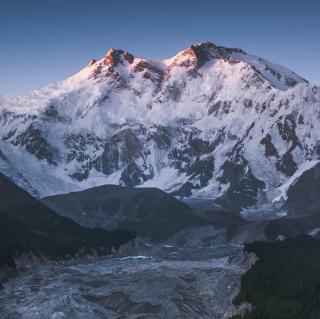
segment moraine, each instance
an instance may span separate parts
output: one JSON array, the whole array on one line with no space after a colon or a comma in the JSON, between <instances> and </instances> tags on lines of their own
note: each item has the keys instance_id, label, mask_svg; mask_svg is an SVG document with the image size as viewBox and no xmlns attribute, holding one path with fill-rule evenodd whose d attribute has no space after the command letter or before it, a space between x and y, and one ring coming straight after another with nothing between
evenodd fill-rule
<instances>
[{"instance_id":1,"label":"moraine","mask_svg":"<svg viewBox=\"0 0 320 319\"><path fill-rule=\"evenodd\" d=\"M242 254L239 246L228 245L214 248L180 249L172 247L158 247L127 255L90 259L77 260L59 264L43 265L22 274L5 284L4 288L0 292L0 312L3 319L21 318L26 319L48 318L52 319L73 318L111 318L147 318L221 318L230 306L233 297L239 288L240 276L250 267L250 258Z\"/></svg>"}]
</instances>

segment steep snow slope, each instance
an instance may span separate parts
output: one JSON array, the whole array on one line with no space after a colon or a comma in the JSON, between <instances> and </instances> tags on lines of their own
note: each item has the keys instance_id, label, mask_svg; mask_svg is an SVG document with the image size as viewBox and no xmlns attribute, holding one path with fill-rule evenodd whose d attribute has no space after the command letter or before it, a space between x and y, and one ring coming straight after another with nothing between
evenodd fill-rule
<instances>
[{"instance_id":1,"label":"steep snow slope","mask_svg":"<svg viewBox=\"0 0 320 319\"><path fill-rule=\"evenodd\" d=\"M67 80L49 86L42 90L32 92L29 96L0 100L0 115L0 170L10 177L31 193L39 197L79 190L108 183L132 186L154 186L181 196L216 198L218 202L239 210L264 203L270 203L281 194L281 185L285 184L301 165L306 165L306 161L318 159L320 152L320 87L313 86L290 70L246 53L239 49L232 49L216 46L210 42L192 46L168 60L157 62L138 58L122 50L110 49L106 56L98 61L92 60L87 67Z\"/></svg>"}]
</instances>

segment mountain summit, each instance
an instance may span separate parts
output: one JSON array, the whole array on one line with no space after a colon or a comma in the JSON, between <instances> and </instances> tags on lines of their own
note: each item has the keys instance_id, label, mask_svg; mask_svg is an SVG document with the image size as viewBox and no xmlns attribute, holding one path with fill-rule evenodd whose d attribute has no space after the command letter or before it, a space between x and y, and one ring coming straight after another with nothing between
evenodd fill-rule
<instances>
[{"instance_id":1,"label":"mountain summit","mask_svg":"<svg viewBox=\"0 0 320 319\"><path fill-rule=\"evenodd\" d=\"M33 92L28 96L0 100L0 170L35 196L40 197L84 189L103 184L117 184L129 186L154 186L180 196L202 197L215 199L218 203L242 210L278 202L286 199L286 190L305 170L316 164L320 155L320 131L318 117L320 113L320 89L286 68L246 53L240 49L226 48L208 42L192 46L163 61L154 61L137 57L123 50L112 49L100 60L93 60L81 71L68 79Z\"/></svg>"}]
</instances>

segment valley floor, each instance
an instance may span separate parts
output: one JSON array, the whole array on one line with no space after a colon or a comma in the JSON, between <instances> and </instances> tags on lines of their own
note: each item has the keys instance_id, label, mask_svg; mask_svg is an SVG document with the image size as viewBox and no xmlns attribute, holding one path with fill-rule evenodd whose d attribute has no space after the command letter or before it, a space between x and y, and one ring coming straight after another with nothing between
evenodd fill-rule
<instances>
[{"instance_id":1,"label":"valley floor","mask_svg":"<svg viewBox=\"0 0 320 319\"><path fill-rule=\"evenodd\" d=\"M24 273L6 283L0 294L0 313L2 319L17 318L30 319L51 318L49 319L76 318L94 319L101 318L149 318L177 318L190 319L200 318L221 319L231 303L240 286L240 276L248 269L250 262L242 252L242 246L225 245L208 248L176 248L168 246L149 247L126 255L93 259L83 259L56 265L44 265Z\"/></svg>"}]
</instances>

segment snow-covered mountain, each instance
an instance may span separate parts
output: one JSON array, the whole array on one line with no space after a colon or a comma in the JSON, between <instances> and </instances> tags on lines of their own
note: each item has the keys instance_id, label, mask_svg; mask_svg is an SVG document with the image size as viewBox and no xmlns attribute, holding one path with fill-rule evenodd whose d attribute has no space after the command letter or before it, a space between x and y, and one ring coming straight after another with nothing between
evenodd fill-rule
<instances>
[{"instance_id":1,"label":"snow-covered mountain","mask_svg":"<svg viewBox=\"0 0 320 319\"><path fill-rule=\"evenodd\" d=\"M0 171L7 175L33 195L40 197L84 189L103 184L114 184L145 187L154 186L176 195L215 198L218 202L239 210L277 201L286 196L285 191L303 171L317 164L320 154L320 87L314 86L290 70L239 50L217 46L211 43L203 43L191 47L166 60L158 62L136 57L125 51L112 49L100 61L92 60L87 67L68 79L22 97L0 99Z\"/></svg>"}]
</instances>

